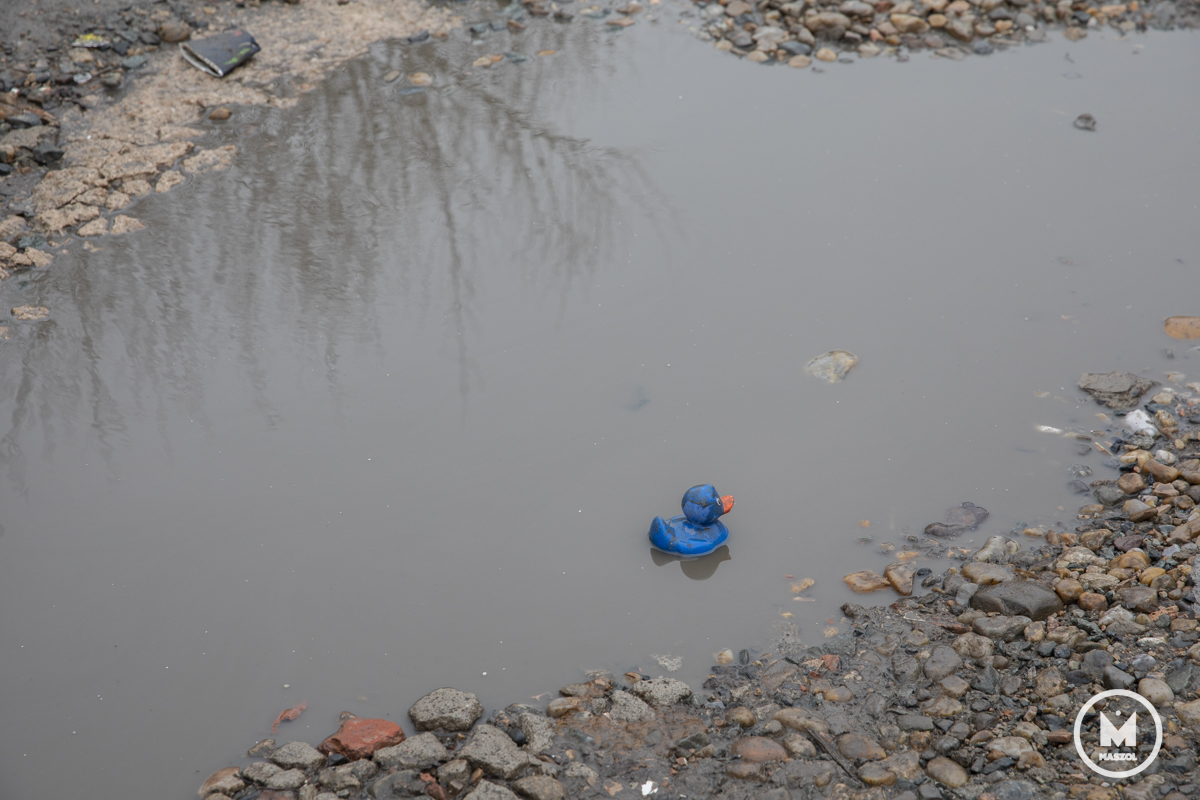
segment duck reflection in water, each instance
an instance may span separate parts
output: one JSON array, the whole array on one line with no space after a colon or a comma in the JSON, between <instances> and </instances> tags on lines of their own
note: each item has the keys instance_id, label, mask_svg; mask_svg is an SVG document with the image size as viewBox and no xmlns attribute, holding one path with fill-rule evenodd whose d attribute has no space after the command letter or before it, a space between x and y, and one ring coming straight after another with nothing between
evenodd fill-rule
<instances>
[{"instance_id":1,"label":"duck reflection in water","mask_svg":"<svg viewBox=\"0 0 1200 800\"><path fill-rule=\"evenodd\" d=\"M651 548L652 561L658 566L663 566L671 563L678 562L684 574L694 580L705 580L711 577L716 571L720 563L731 560L728 545L722 545L707 556L688 558Z\"/></svg>"}]
</instances>

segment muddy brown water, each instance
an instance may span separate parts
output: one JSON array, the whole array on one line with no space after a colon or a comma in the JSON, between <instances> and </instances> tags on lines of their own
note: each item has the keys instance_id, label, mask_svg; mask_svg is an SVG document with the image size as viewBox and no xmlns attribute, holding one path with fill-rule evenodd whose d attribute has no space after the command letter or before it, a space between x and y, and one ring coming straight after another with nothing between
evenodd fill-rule
<instances>
[{"instance_id":1,"label":"muddy brown water","mask_svg":"<svg viewBox=\"0 0 1200 800\"><path fill-rule=\"evenodd\" d=\"M925 57L831 65L823 75L738 62L687 36L669 17L613 35L588 22L538 28L518 44L383 46L339 71L289 115L245 110L212 136L242 148L234 169L136 205L150 229L58 257L51 270L4 283L4 308L38 299L54 316L0 344L0 632L0 785L4 796L189 796L210 771L238 760L283 709L305 700L309 709L279 735L319 742L344 710L399 720L419 695L444 684L477 692L489 708L551 692L588 668L631 669L701 681L716 650L762 645L782 621L816 645L848 597L841 575L889 563L878 544L897 544L966 499L992 511L973 541L1026 524L1073 524L1070 465L1082 462L1103 477L1102 455L1034 425L1090 430L1100 409L1073 388L1080 371L1197 372L1197 352L1161 333L1163 317L1195 311L1198 105L1192 99L1200 53L1194 33L1117 37L1110 32L954 63ZM736 496L727 561L684 568L652 559L645 532L653 515L677 513L683 490L704 481ZM861 358L845 382L831 386L803 373L808 359L835 348ZM514 47L530 61L466 71L474 57ZM382 80L391 68L434 74L429 92ZM814 602L793 602L785 575L815 578ZM1093 134L1070 125L1084 111L1100 122ZM671 674L654 656L683 660Z\"/></svg>"}]
</instances>

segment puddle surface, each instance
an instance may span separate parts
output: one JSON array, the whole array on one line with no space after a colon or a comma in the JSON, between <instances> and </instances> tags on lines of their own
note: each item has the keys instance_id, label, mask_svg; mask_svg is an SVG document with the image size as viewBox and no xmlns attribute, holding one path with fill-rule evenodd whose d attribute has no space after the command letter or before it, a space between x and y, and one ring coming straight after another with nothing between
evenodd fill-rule
<instances>
[{"instance_id":1,"label":"puddle surface","mask_svg":"<svg viewBox=\"0 0 1200 800\"><path fill-rule=\"evenodd\" d=\"M489 708L553 690L591 668L664 672L698 683L716 651L764 643L775 623L796 623L804 642L819 643L849 595L840 576L890 563L879 543L898 545L965 500L992 512L973 540L1026 523L1073 525L1072 463L1104 473L1101 454L1035 425L1085 431L1100 424L1073 384L1080 371L1195 372L1196 352L1162 333L1165 316L1197 313L1185 290L1196 260L1196 35L1096 36L955 63L923 58L832 65L824 75L738 63L668 26L638 25L616 35L585 24L532 29L521 46L528 62L467 69L503 41L383 48L340 71L289 116L246 113L222 134L242 148L234 169L136 206L151 231L102 241L98 252L58 258L48 274L5 283L4 308L35 298L53 309L50 322L16 326L1 351L0 545L1 770L5 796L118 794L135 781L165 796L189 796L210 771L237 760L285 707L309 705L279 736L316 742L336 729L339 711L399 719L418 696L443 684L477 692ZM675 514L684 489L706 481L737 498L725 560L685 564L653 557L644 534L653 516ZM859 359L839 384L806 374L809 360L838 349ZM391 69L433 75L430 87L382 80ZM792 602L789 586L811 576L810 603ZM1086 111L1099 121L1095 133L1071 126Z\"/></svg>"}]
</instances>

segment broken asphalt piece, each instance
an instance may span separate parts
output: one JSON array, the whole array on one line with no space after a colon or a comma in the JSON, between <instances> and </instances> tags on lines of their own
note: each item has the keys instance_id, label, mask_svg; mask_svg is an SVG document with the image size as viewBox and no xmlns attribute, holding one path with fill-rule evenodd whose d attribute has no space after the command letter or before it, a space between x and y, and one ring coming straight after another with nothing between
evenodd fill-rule
<instances>
[{"instance_id":1,"label":"broken asphalt piece","mask_svg":"<svg viewBox=\"0 0 1200 800\"><path fill-rule=\"evenodd\" d=\"M1089 131L1095 131L1097 123L1096 119L1091 114L1085 113L1077 117L1073 123L1076 128Z\"/></svg>"},{"instance_id":2,"label":"broken asphalt piece","mask_svg":"<svg viewBox=\"0 0 1200 800\"><path fill-rule=\"evenodd\" d=\"M929 524L924 531L927 536L942 537L953 537L965 532L973 530L987 518L989 511L970 502L964 502L958 507L947 510L943 522Z\"/></svg>"},{"instance_id":3,"label":"broken asphalt piece","mask_svg":"<svg viewBox=\"0 0 1200 800\"><path fill-rule=\"evenodd\" d=\"M202 71L219 78L227 75L231 71L246 61L261 49L252 35L242 30L231 30L216 35L197 40L180 43L181 53L186 61Z\"/></svg>"},{"instance_id":4,"label":"broken asphalt piece","mask_svg":"<svg viewBox=\"0 0 1200 800\"><path fill-rule=\"evenodd\" d=\"M858 362L858 357L846 351L837 350L825 353L810 360L805 368L808 373L832 383L840 382Z\"/></svg>"},{"instance_id":5,"label":"broken asphalt piece","mask_svg":"<svg viewBox=\"0 0 1200 800\"><path fill-rule=\"evenodd\" d=\"M1138 398L1158 383L1128 372L1112 372L1104 374L1086 373L1082 375L1078 383L1079 388L1092 396L1098 403L1119 410L1132 408L1136 405Z\"/></svg>"}]
</instances>

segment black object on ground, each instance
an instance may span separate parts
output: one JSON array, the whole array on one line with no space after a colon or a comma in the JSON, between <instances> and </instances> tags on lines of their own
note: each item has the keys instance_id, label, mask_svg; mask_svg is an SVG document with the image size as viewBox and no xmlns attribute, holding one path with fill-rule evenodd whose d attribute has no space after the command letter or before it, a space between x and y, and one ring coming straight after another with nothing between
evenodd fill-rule
<instances>
[{"instance_id":1,"label":"black object on ground","mask_svg":"<svg viewBox=\"0 0 1200 800\"><path fill-rule=\"evenodd\" d=\"M190 64L215 77L223 77L257 53L261 49L251 34L241 30L233 30L202 39L180 43L181 54Z\"/></svg>"}]
</instances>

